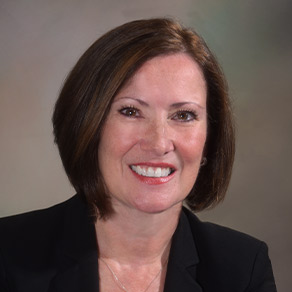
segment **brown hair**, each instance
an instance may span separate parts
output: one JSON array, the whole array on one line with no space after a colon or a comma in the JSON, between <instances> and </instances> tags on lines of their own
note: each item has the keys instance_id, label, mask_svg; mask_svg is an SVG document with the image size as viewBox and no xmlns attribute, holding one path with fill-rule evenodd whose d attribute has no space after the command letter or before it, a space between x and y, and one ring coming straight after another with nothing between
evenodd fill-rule
<instances>
[{"instance_id":1,"label":"brown hair","mask_svg":"<svg viewBox=\"0 0 292 292\"><path fill-rule=\"evenodd\" d=\"M98 166L98 148L101 130L115 96L119 90L137 70L146 61L156 56L183 52L189 55L200 65L206 81L207 89L208 133L204 153L208 163L201 167L195 184L185 201L192 210L197 211L214 206L224 198L230 180L235 148L234 137L234 126L225 78L215 58L208 48L203 39L193 30L185 28L175 20L164 18L132 21L110 31L97 40L81 57L68 76L56 104L52 120L54 129L55 141L59 148L60 155L66 172L70 181L78 193L83 195L96 212L100 218L105 218L113 211L110 200L106 193L104 184Z\"/></svg>"}]
</instances>

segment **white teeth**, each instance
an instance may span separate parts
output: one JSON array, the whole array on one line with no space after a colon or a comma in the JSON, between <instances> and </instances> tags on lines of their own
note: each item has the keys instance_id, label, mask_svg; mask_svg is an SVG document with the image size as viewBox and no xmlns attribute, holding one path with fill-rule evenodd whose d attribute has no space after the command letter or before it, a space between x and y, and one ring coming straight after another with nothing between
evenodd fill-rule
<instances>
[{"instance_id":1,"label":"white teeth","mask_svg":"<svg viewBox=\"0 0 292 292\"><path fill-rule=\"evenodd\" d=\"M149 167L146 173L146 176L153 177L155 176L155 173L152 167Z\"/></svg>"},{"instance_id":2,"label":"white teeth","mask_svg":"<svg viewBox=\"0 0 292 292\"><path fill-rule=\"evenodd\" d=\"M164 177L168 176L171 172L171 169L169 168L162 168L158 167L156 168L144 166L146 167L144 167L132 165L131 168L134 171L138 174L143 176L150 177Z\"/></svg>"},{"instance_id":3,"label":"white teeth","mask_svg":"<svg viewBox=\"0 0 292 292\"><path fill-rule=\"evenodd\" d=\"M165 168L164 167L161 171L161 176L164 177L168 176L168 174L169 174L167 169Z\"/></svg>"},{"instance_id":4,"label":"white teeth","mask_svg":"<svg viewBox=\"0 0 292 292\"><path fill-rule=\"evenodd\" d=\"M161 177L162 175L162 169L161 168L157 168L155 171L155 177Z\"/></svg>"}]
</instances>

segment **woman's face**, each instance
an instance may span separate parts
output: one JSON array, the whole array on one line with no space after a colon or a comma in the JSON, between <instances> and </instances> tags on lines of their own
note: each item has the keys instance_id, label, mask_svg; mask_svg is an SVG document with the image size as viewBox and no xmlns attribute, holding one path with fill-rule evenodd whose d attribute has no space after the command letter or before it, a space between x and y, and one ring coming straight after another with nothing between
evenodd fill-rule
<instances>
[{"instance_id":1,"label":"woman's face","mask_svg":"<svg viewBox=\"0 0 292 292\"><path fill-rule=\"evenodd\" d=\"M156 57L146 62L133 76L119 92L113 102L102 132L98 151L99 165L106 187L111 197L114 209L121 207L130 208L149 213L161 212L175 206L179 207L192 188L197 178L207 134L206 87L203 75L197 63L186 54L181 53Z\"/></svg>"}]
</instances>

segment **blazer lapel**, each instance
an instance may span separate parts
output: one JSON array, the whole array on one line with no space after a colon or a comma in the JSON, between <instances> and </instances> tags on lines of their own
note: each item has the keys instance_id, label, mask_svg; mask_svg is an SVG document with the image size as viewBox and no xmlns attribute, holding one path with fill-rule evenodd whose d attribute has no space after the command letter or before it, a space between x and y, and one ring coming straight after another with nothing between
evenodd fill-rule
<instances>
[{"instance_id":1,"label":"blazer lapel","mask_svg":"<svg viewBox=\"0 0 292 292\"><path fill-rule=\"evenodd\" d=\"M82 291L91 292L99 292L98 267L98 258L96 238L93 220L89 217L89 213L86 204L82 202L80 198L77 197L73 205L70 206L65 214L63 233L61 243L57 249L58 253L57 273L51 282L49 292L59 292L63 291L78 292Z\"/></svg>"},{"instance_id":2,"label":"blazer lapel","mask_svg":"<svg viewBox=\"0 0 292 292\"><path fill-rule=\"evenodd\" d=\"M173 236L168 265L164 289L164 292L202 292L201 286L197 283L196 278L196 271L199 260L197 251L194 240L187 217L182 210L178 226Z\"/></svg>"},{"instance_id":3,"label":"blazer lapel","mask_svg":"<svg viewBox=\"0 0 292 292\"><path fill-rule=\"evenodd\" d=\"M61 229L62 237L61 243L56 247L58 260L57 265L57 272L51 281L48 292L59 292L63 291L78 292L82 291L91 292L99 292L98 263L98 256L96 238L94 224L90 218L86 203L82 202L80 198L76 196L70 205L66 210L64 216L64 225ZM182 211L178 226L173 236L169 259L167 268L167 272L164 289L164 292L202 292L202 289L196 280L196 270L199 260L193 236L186 215Z\"/></svg>"}]
</instances>

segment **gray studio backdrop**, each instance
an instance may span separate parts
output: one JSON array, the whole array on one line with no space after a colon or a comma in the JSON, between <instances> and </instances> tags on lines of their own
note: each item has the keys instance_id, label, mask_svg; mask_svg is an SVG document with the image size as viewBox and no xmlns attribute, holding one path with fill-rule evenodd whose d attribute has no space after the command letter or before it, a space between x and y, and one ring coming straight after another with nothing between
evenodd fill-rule
<instances>
[{"instance_id":1,"label":"gray studio backdrop","mask_svg":"<svg viewBox=\"0 0 292 292\"><path fill-rule=\"evenodd\" d=\"M291 1L279 0L238 1L232 0L150 0L146 1L122 0L118 1L104 0L57 0L0 0L0 138L0 217L49 206L67 199L74 194L63 171L57 150L53 143L52 129L50 120L56 98L66 75L82 53L95 39L113 27L133 19L160 16L175 16L188 26L196 28L215 52L228 78L237 122L237 150L232 182L225 202L216 209L199 214L202 219L216 222L246 232L267 242L279 291L289 291L291 287L292 239L291 224L291 204L292 200L291 175L292 160L290 152L292 148L291 113L292 104L291 91L292 62Z\"/></svg>"}]
</instances>

